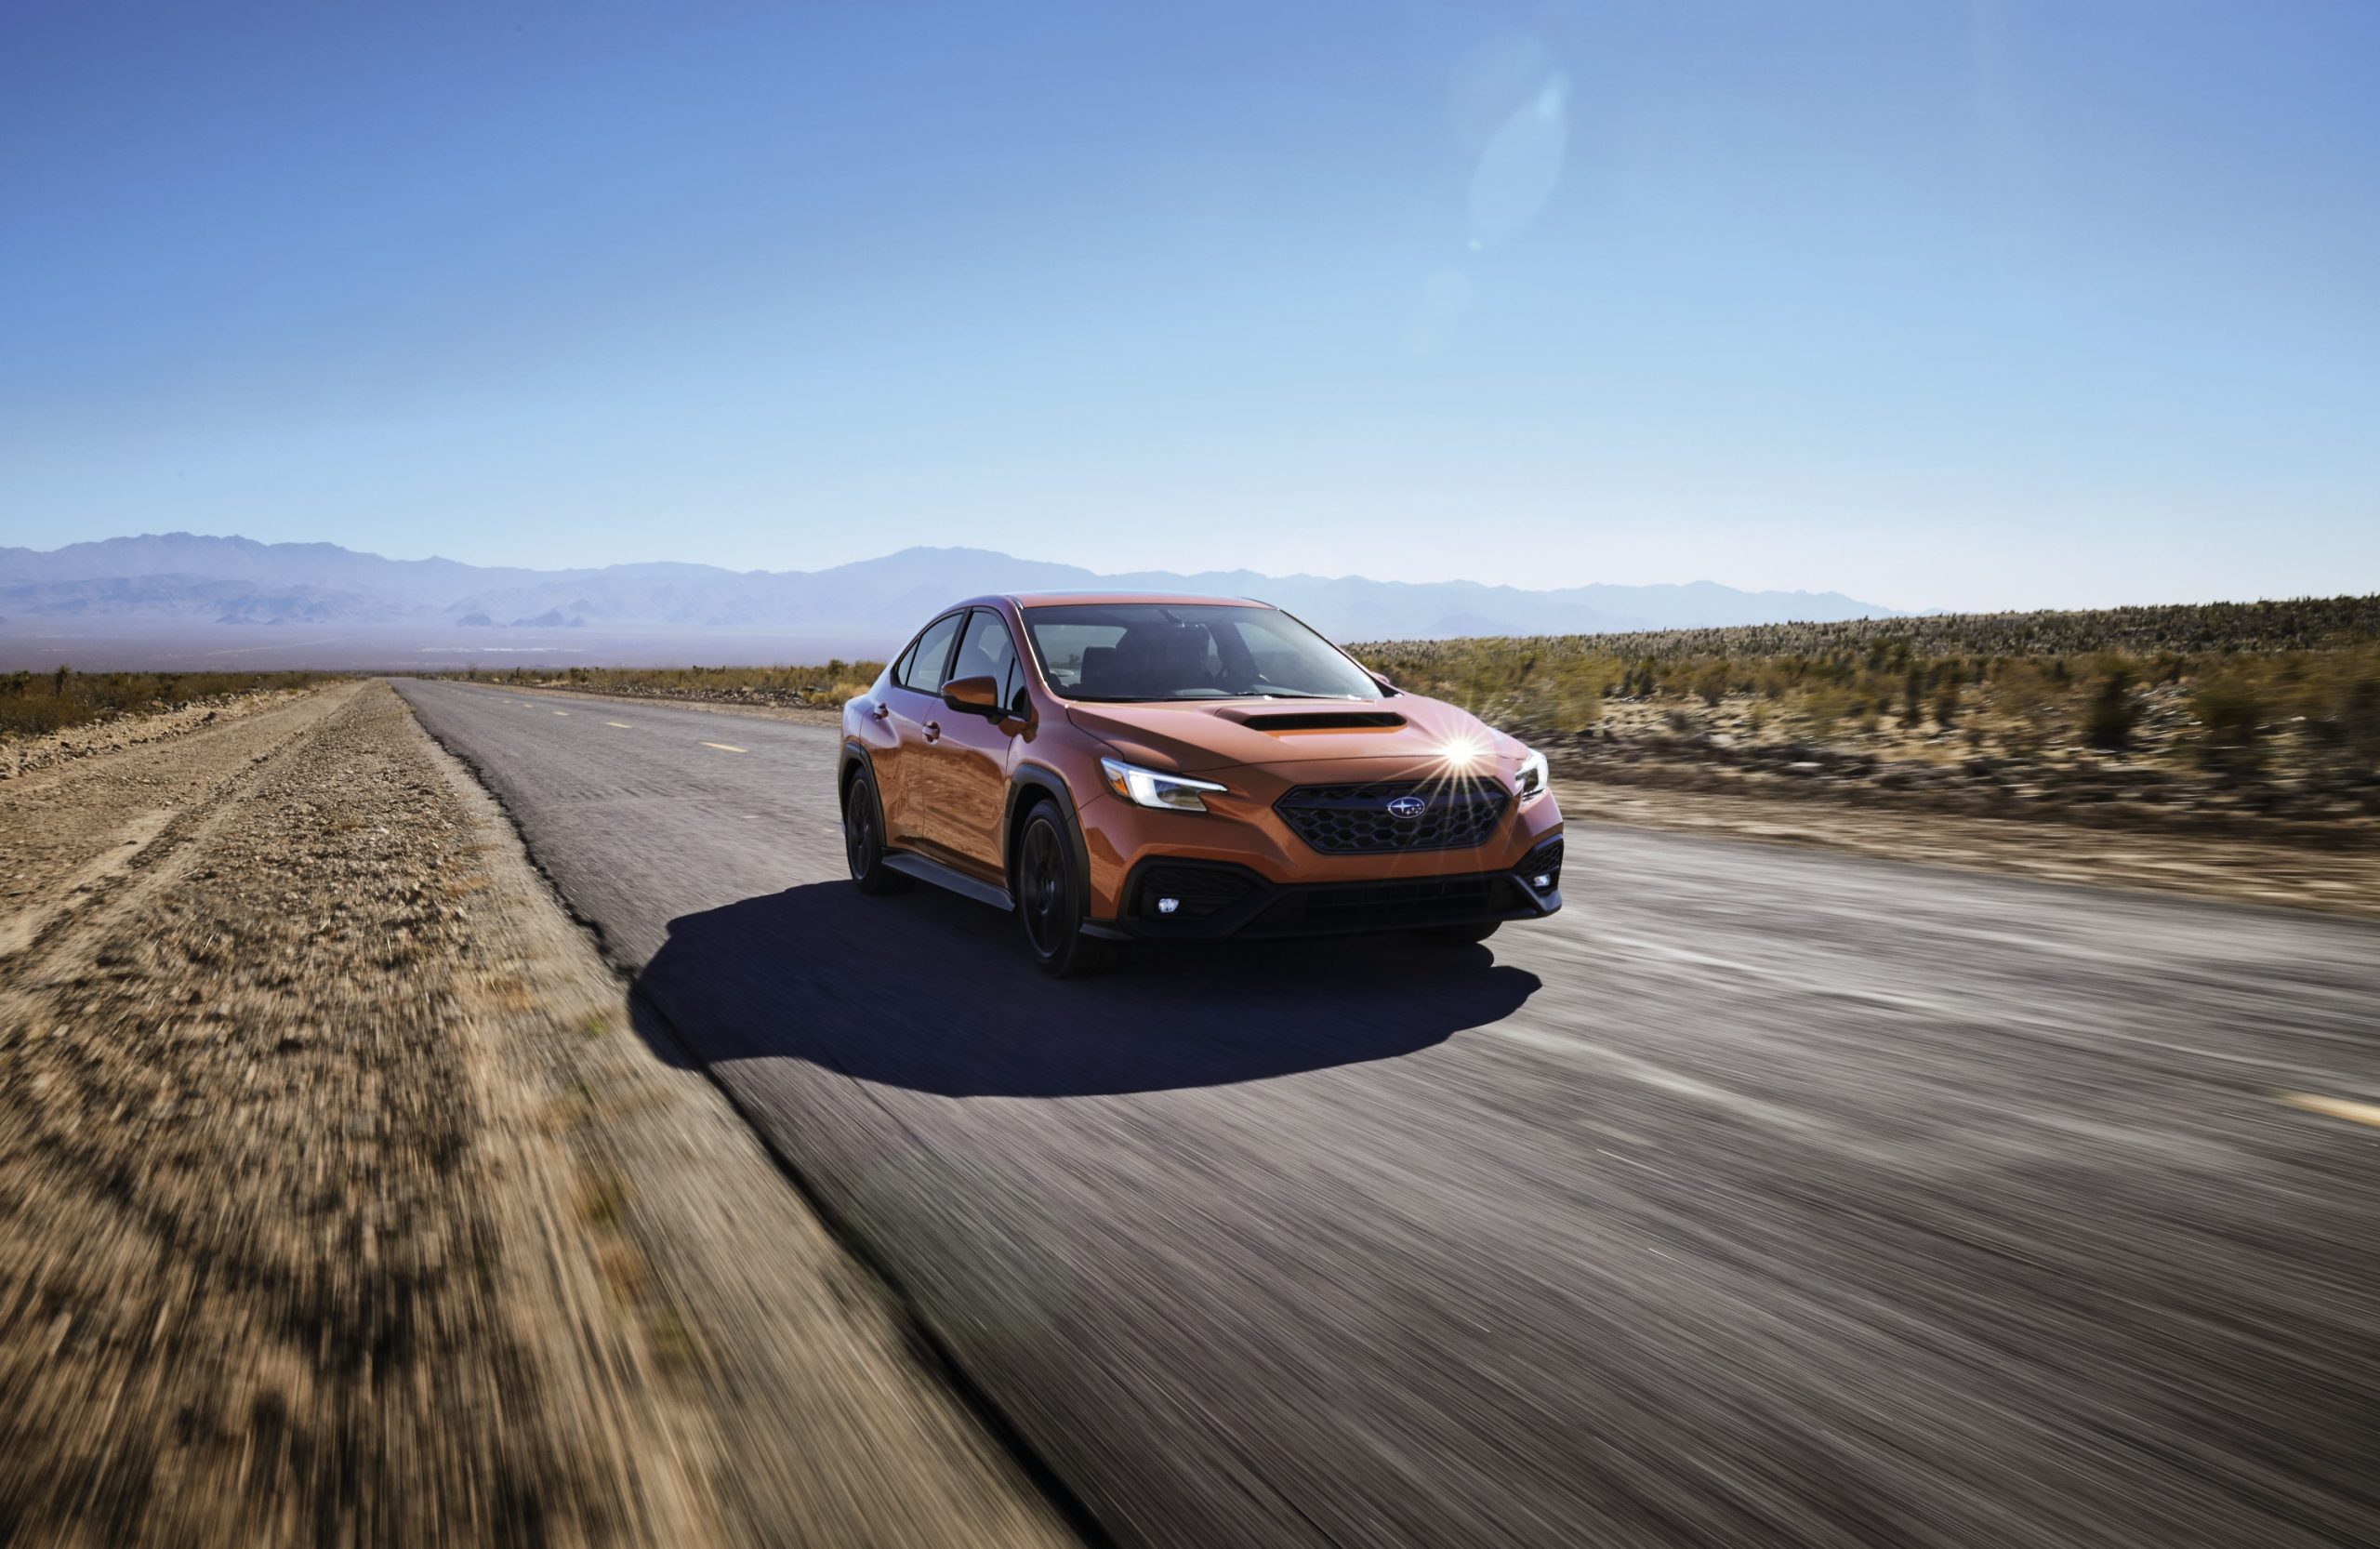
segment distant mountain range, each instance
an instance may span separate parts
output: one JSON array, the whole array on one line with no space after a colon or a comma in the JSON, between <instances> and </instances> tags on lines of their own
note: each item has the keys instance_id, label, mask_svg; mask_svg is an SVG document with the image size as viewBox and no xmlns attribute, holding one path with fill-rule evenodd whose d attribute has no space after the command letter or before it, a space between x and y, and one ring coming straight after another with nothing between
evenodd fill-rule
<instances>
[{"instance_id":1,"label":"distant mountain range","mask_svg":"<svg viewBox=\"0 0 2380 1549\"><path fill-rule=\"evenodd\" d=\"M1746 591L1703 581L1681 585L1594 585L1537 591L1463 581L1406 583L1312 576L1269 576L1250 571L1108 575L981 549L919 548L815 572L737 572L704 564L660 563L557 570L475 566L445 559L393 560L329 544L264 544L243 538L173 533L79 543L48 551L0 547L0 629L37 620L118 620L125 626L393 626L493 638L509 629L691 632L797 630L892 642L948 600L979 593L1098 588L1175 590L1260 598L1287 608L1339 641L1604 631L1889 616L1895 611L1833 592Z\"/></svg>"}]
</instances>

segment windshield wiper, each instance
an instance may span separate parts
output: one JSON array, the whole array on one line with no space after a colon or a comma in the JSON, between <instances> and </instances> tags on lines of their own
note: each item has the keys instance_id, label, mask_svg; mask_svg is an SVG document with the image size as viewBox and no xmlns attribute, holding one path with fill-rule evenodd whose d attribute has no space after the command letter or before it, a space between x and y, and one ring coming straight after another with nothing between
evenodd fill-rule
<instances>
[{"instance_id":1,"label":"windshield wiper","mask_svg":"<svg viewBox=\"0 0 2380 1549\"><path fill-rule=\"evenodd\" d=\"M1260 690L1251 690L1246 696L1276 698L1323 699L1360 702L1358 695L1325 693L1280 688L1271 688Z\"/></svg>"}]
</instances>

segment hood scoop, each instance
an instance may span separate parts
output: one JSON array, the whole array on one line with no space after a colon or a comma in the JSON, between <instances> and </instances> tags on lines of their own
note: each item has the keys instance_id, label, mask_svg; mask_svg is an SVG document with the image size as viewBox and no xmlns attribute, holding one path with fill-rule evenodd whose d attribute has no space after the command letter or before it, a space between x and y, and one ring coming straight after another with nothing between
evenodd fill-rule
<instances>
[{"instance_id":1,"label":"hood scoop","mask_svg":"<svg viewBox=\"0 0 2380 1549\"><path fill-rule=\"evenodd\" d=\"M1404 716L1394 712L1334 710L1329 711L1262 712L1230 716L1253 730L1270 733L1342 730L1377 730L1401 728L1408 723Z\"/></svg>"}]
</instances>

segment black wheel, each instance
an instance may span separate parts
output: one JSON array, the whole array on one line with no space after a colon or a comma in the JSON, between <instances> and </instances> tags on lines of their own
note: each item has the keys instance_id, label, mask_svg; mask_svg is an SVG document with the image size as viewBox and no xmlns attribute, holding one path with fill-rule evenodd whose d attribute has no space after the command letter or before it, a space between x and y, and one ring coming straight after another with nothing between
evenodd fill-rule
<instances>
[{"instance_id":1,"label":"black wheel","mask_svg":"<svg viewBox=\"0 0 2380 1549\"><path fill-rule=\"evenodd\" d=\"M1088 881L1078 875L1063 818L1054 804L1045 801L1031 811L1019 836L1014 873L1016 904L1030 951L1042 970L1057 977L1080 977L1110 970L1121 960L1121 945L1083 934L1079 929L1087 914Z\"/></svg>"},{"instance_id":2,"label":"black wheel","mask_svg":"<svg viewBox=\"0 0 2380 1549\"><path fill-rule=\"evenodd\" d=\"M1500 927L1500 920L1476 923L1432 927L1413 932L1414 935L1424 944L1444 947L1462 947L1484 942L1495 934Z\"/></svg>"},{"instance_id":3,"label":"black wheel","mask_svg":"<svg viewBox=\"0 0 2380 1549\"><path fill-rule=\"evenodd\" d=\"M864 769L854 774L844 794L843 823L848 865L852 878L862 894L881 894L901 892L911 885L912 879L884 866L881 808L868 773Z\"/></svg>"}]
</instances>

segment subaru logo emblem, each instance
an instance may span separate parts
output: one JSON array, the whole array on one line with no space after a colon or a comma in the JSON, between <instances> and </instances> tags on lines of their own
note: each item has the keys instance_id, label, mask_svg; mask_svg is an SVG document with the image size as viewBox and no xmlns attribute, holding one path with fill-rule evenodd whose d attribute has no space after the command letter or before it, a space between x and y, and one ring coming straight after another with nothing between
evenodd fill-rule
<instances>
[{"instance_id":1,"label":"subaru logo emblem","mask_svg":"<svg viewBox=\"0 0 2380 1549\"><path fill-rule=\"evenodd\" d=\"M1410 822L1421 818L1428 809L1428 803L1418 796L1406 795L1390 801L1386 805L1386 811L1394 817L1401 821Z\"/></svg>"}]
</instances>

